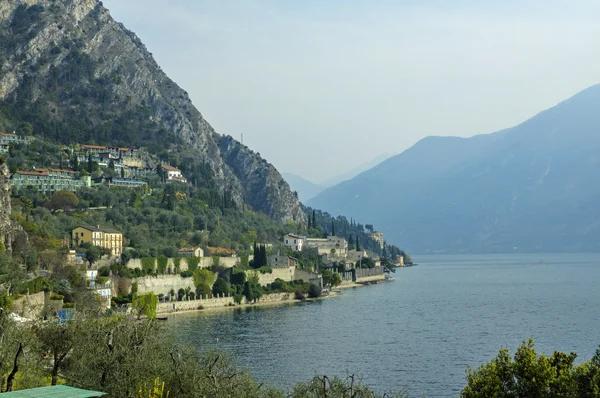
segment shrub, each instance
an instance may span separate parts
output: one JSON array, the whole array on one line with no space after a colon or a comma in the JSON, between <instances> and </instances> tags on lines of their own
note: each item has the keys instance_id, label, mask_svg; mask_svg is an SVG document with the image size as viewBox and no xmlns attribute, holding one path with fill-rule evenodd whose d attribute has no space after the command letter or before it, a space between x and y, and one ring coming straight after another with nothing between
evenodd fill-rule
<instances>
[{"instance_id":1,"label":"shrub","mask_svg":"<svg viewBox=\"0 0 600 398\"><path fill-rule=\"evenodd\" d=\"M271 274L273 269L267 266L263 266L258 269L260 273L265 274Z\"/></svg>"},{"instance_id":2,"label":"shrub","mask_svg":"<svg viewBox=\"0 0 600 398\"><path fill-rule=\"evenodd\" d=\"M193 256L189 257L188 257L185 259L188 265L188 270L192 272L192 273L196 270L198 269L198 264L199 266L200 261L199 257Z\"/></svg>"},{"instance_id":3,"label":"shrub","mask_svg":"<svg viewBox=\"0 0 600 398\"><path fill-rule=\"evenodd\" d=\"M243 285L246 280L246 273L242 270L240 270L234 267L231 272L231 276L230 280L232 285Z\"/></svg>"},{"instance_id":4,"label":"shrub","mask_svg":"<svg viewBox=\"0 0 600 398\"><path fill-rule=\"evenodd\" d=\"M110 276L110 268L107 266L103 266L99 268L98 273L101 276L107 277Z\"/></svg>"},{"instance_id":5,"label":"shrub","mask_svg":"<svg viewBox=\"0 0 600 398\"><path fill-rule=\"evenodd\" d=\"M234 302L237 304L241 304L244 297L242 294L235 294L233 298L234 298Z\"/></svg>"},{"instance_id":6,"label":"shrub","mask_svg":"<svg viewBox=\"0 0 600 398\"><path fill-rule=\"evenodd\" d=\"M72 302L68 302L63 304L63 308L75 308L76 306L76 304Z\"/></svg>"},{"instance_id":7,"label":"shrub","mask_svg":"<svg viewBox=\"0 0 600 398\"><path fill-rule=\"evenodd\" d=\"M177 257L176 256L173 260L174 270L175 273L180 273L181 263L181 258Z\"/></svg>"},{"instance_id":8,"label":"shrub","mask_svg":"<svg viewBox=\"0 0 600 398\"><path fill-rule=\"evenodd\" d=\"M196 289L196 295L197 295L199 299L212 298L212 289L206 284L200 284Z\"/></svg>"},{"instance_id":9,"label":"shrub","mask_svg":"<svg viewBox=\"0 0 600 398\"><path fill-rule=\"evenodd\" d=\"M213 294L216 295L225 295L229 294L230 290L230 289L225 279L221 278L218 278L214 284L212 290Z\"/></svg>"},{"instance_id":10,"label":"shrub","mask_svg":"<svg viewBox=\"0 0 600 398\"><path fill-rule=\"evenodd\" d=\"M180 273L181 277L186 278L192 277L193 276L193 272L189 270L185 270L187 271L184 271Z\"/></svg>"},{"instance_id":11,"label":"shrub","mask_svg":"<svg viewBox=\"0 0 600 398\"><path fill-rule=\"evenodd\" d=\"M164 255L160 255L157 260L157 272L160 274L165 274L166 272L168 262L168 258Z\"/></svg>"},{"instance_id":12,"label":"shrub","mask_svg":"<svg viewBox=\"0 0 600 398\"><path fill-rule=\"evenodd\" d=\"M64 296L59 294L53 293L52 295L51 293L50 299L53 300L63 300L64 298Z\"/></svg>"},{"instance_id":13,"label":"shrub","mask_svg":"<svg viewBox=\"0 0 600 398\"><path fill-rule=\"evenodd\" d=\"M322 292L322 291L321 287L316 285L310 284L309 288L308 289L308 296L311 298L317 298L321 296Z\"/></svg>"},{"instance_id":14,"label":"shrub","mask_svg":"<svg viewBox=\"0 0 600 398\"><path fill-rule=\"evenodd\" d=\"M141 259L142 266L142 270L146 272L147 273L154 273L155 269L156 260L154 258L150 257L146 257Z\"/></svg>"}]
</instances>

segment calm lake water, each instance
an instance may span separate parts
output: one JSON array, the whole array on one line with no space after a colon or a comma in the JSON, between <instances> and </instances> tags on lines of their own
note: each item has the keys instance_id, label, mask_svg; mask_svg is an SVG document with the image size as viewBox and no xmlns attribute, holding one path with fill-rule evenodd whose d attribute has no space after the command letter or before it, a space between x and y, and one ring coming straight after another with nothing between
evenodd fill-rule
<instances>
[{"instance_id":1,"label":"calm lake water","mask_svg":"<svg viewBox=\"0 0 600 398\"><path fill-rule=\"evenodd\" d=\"M500 347L509 347L512 353L524 338L534 337L538 352L550 353L555 350L577 352L581 361L590 359L600 343L600 254L578 254L574 255L515 255L415 256L420 266L398 270L390 282L361 288L344 290L341 296L316 302L261 308L239 309L214 313L197 313L172 316L168 323L179 339L200 349L213 348L228 350L235 355L239 364L250 369L257 379L285 388L301 380L308 380L316 374L345 375L347 371L364 376L364 382L379 391L407 391L411 396L444 397L456 396L464 385L466 365L476 366L495 357Z\"/></svg>"}]
</instances>

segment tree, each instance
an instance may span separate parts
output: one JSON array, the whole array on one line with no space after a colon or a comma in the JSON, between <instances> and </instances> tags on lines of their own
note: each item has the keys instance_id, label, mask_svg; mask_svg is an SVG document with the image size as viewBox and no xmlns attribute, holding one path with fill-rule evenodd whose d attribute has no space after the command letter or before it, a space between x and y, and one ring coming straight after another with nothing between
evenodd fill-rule
<instances>
[{"instance_id":1,"label":"tree","mask_svg":"<svg viewBox=\"0 0 600 398\"><path fill-rule=\"evenodd\" d=\"M196 287L196 294L199 299L210 298L212 297L212 290L210 286L204 283L200 284Z\"/></svg>"},{"instance_id":2,"label":"tree","mask_svg":"<svg viewBox=\"0 0 600 398\"><path fill-rule=\"evenodd\" d=\"M158 301L158 296L151 292L138 296L133 300L132 305L133 309L136 311L138 320L143 315L151 319L156 318L156 314Z\"/></svg>"},{"instance_id":3,"label":"tree","mask_svg":"<svg viewBox=\"0 0 600 398\"><path fill-rule=\"evenodd\" d=\"M314 209L313 208L312 217L312 226L313 228L317 228L316 219L316 213Z\"/></svg>"},{"instance_id":4,"label":"tree","mask_svg":"<svg viewBox=\"0 0 600 398\"><path fill-rule=\"evenodd\" d=\"M96 246L92 246L87 249L85 253L85 257L91 267L99 258L100 260L101 251L100 253L100 248Z\"/></svg>"},{"instance_id":5,"label":"tree","mask_svg":"<svg viewBox=\"0 0 600 398\"><path fill-rule=\"evenodd\" d=\"M356 251L361 251L360 247L358 233L356 236Z\"/></svg>"},{"instance_id":6,"label":"tree","mask_svg":"<svg viewBox=\"0 0 600 398\"><path fill-rule=\"evenodd\" d=\"M39 344L38 347L42 357L48 356L52 359L51 378L51 385L57 385L59 371L61 370L66 358L72 351L74 343L74 331L72 325L68 324L44 323L33 329Z\"/></svg>"},{"instance_id":7,"label":"tree","mask_svg":"<svg viewBox=\"0 0 600 398\"><path fill-rule=\"evenodd\" d=\"M113 160L111 158L108 165L108 168L114 171L115 169L115 165Z\"/></svg>"},{"instance_id":8,"label":"tree","mask_svg":"<svg viewBox=\"0 0 600 398\"><path fill-rule=\"evenodd\" d=\"M215 281L216 277L215 273L207 269L197 269L192 275L195 287L202 285L212 286Z\"/></svg>"},{"instance_id":9,"label":"tree","mask_svg":"<svg viewBox=\"0 0 600 398\"><path fill-rule=\"evenodd\" d=\"M71 164L72 162L72 170L74 171L78 171L79 167L77 154L73 153L72 159Z\"/></svg>"},{"instance_id":10,"label":"tree","mask_svg":"<svg viewBox=\"0 0 600 398\"><path fill-rule=\"evenodd\" d=\"M223 296L229 294L230 290L226 280L222 278L219 277L214 284L212 288L212 291L214 295L219 295Z\"/></svg>"},{"instance_id":11,"label":"tree","mask_svg":"<svg viewBox=\"0 0 600 398\"><path fill-rule=\"evenodd\" d=\"M322 272L323 284L331 286L332 288L341 284L341 278L339 274L335 273L330 270L323 270Z\"/></svg>"},{"instance_id":12,"label":"tree","mask_svg":"<svg viewBox=\"0 0 600 398\"><path fill-rule=\"evenodd\" d=\"M372 233L374 232L374 228L372 224L366 224L365 227L368 231Z\"/></svg>"},{"instance_id":13,"label":"tree","mask_svg":"<svg viewBox=\"0 0 600 398\"><path fill-rule=\"evenodd\" d=\"M50 209L54 211L60 209L64 211L75 209L79 203L79 199L73 192L66 190L60 190L55 193L50 199L49 204Z\"/></svg>"},{"instance_id":14,"label":"tree","mask_svg":"<svg viewBox=\"0 0 600 398\"><path fill-rule=\"evenodd\" d=\"M595 364L594 360L574 367L575 353L566 354L561 352L555 352L549 357L537 354L532 339L523 342L512 359L507 349L501 349L497 357L474 370L469 368L467 372L467 385L461 392L460 396L464 398L497 397L586 397L596 396L600 390L600 363ZM600 354L597 350L595 358Z\"/></svg>"},{"instance_id":15,"label":"tree","mask_svg":"<svg viewBox=\"0 0 600 398\"><path fill-rule=\"evenodd\" d=\"M333 236L337 235L335 233L335 224L333 219L332 217L331 224L331 229L332 233L331 231L332 236Z\"/></svg>"}]
</instances>

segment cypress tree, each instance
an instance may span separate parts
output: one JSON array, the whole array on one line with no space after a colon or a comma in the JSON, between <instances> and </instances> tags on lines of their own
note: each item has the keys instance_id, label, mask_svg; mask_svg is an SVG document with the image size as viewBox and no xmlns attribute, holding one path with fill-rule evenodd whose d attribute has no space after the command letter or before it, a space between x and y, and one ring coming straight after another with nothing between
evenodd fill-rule
<instances>
[{"instance_id":1,"label":"cypress tree","mask_svg":"<svg viewBox=\"0 0 600 398\"><path fill-rule=\"evenodd\" d=\"M356 239L356 251L360 251L359 238L357 234Z\"/></svg>"},{"instance_id":2,"label":"cypress tree","mask_svg":"<svg viewBox=\"0 0 600 398\"><path fill-rule=\"evenodd\" d=\"M92 173L93 171L93 164L92 155L90 151L88 154L88 161L87 168L89 173Z\"/></svg>"},{"instance_id":3,"label":"cypress tree","mask_svg":"<svg viewBox=\"0 0 600 398\"><path fill-rule=\"evenodd\" d=\"M73 154L72 163L72 167L73 171L78 171L78 159L76 154Z\"/></svg>"},{"instance_id":4,"label":"cypress tree","mask_svg":"<svg viewBox=\"0 0 600 398\"><path fill-rule=\"evenodd\" d=\"M314 209L313 208L312 219L312 227L315 228L317 227L316 220L316 213Z\"/></svg>"},{"instance_id":5,"label":"cypress tree","mask_svg":"<svg viewBox=\"0 0 600 398\"><path fill-rule=\"evenodd\" d=\"M335 236L335 226L333 218L332 217L331 224L332 236Z\"/></svg>"},{"instance_id":6,"label":"cypress tree","mask_svg":"<svg viewBox=\"0 0 600 398\"><path fill-rule=\"evenodd\" d=\"M311 216L307 217L307 230L310 230L311 228L311 217L309 217Z\"/></svg>"}]
</instances>

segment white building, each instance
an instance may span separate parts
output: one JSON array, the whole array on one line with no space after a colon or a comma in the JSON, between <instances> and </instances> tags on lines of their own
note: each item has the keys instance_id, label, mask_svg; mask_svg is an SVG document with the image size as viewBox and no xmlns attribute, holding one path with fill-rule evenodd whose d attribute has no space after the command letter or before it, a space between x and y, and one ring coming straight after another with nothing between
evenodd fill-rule
<instances>
[{"instance_id":1,"label":"white building","mask_svg":"<svg viewBox=\"0 0 600 398\"><path fill-rule=\"evenodd\" d=\"M329 236L326 238L307 238L305 242L305 246L312 249L316 250L317 254L322 255L326 255L329 257L346 257L348 250L348 243L345 238L336 236Z\"/></svg>"},{"instance_id":2,"label":"white building","mask_svg":"<svg viewBox=\"0 0 600 398\"><path fill-rule=\"evenodd\" d=\"M283 236L283 242L284 246L288 247L295 251L302 251L305 239L302 236L293 234L287 234Z\"/></svg>"},{"instance_id":3,"label":"white building","mask_svg":"<svg viewBox=\"0 0 600 398\"><path fill-rule=\"evenodd\" d=\"M162 168L166 173L167 181L172 181L187 182L187 179L182 175L181 170L175 167L166 164L162 164Z\"/></svg>"}]
</instances>

